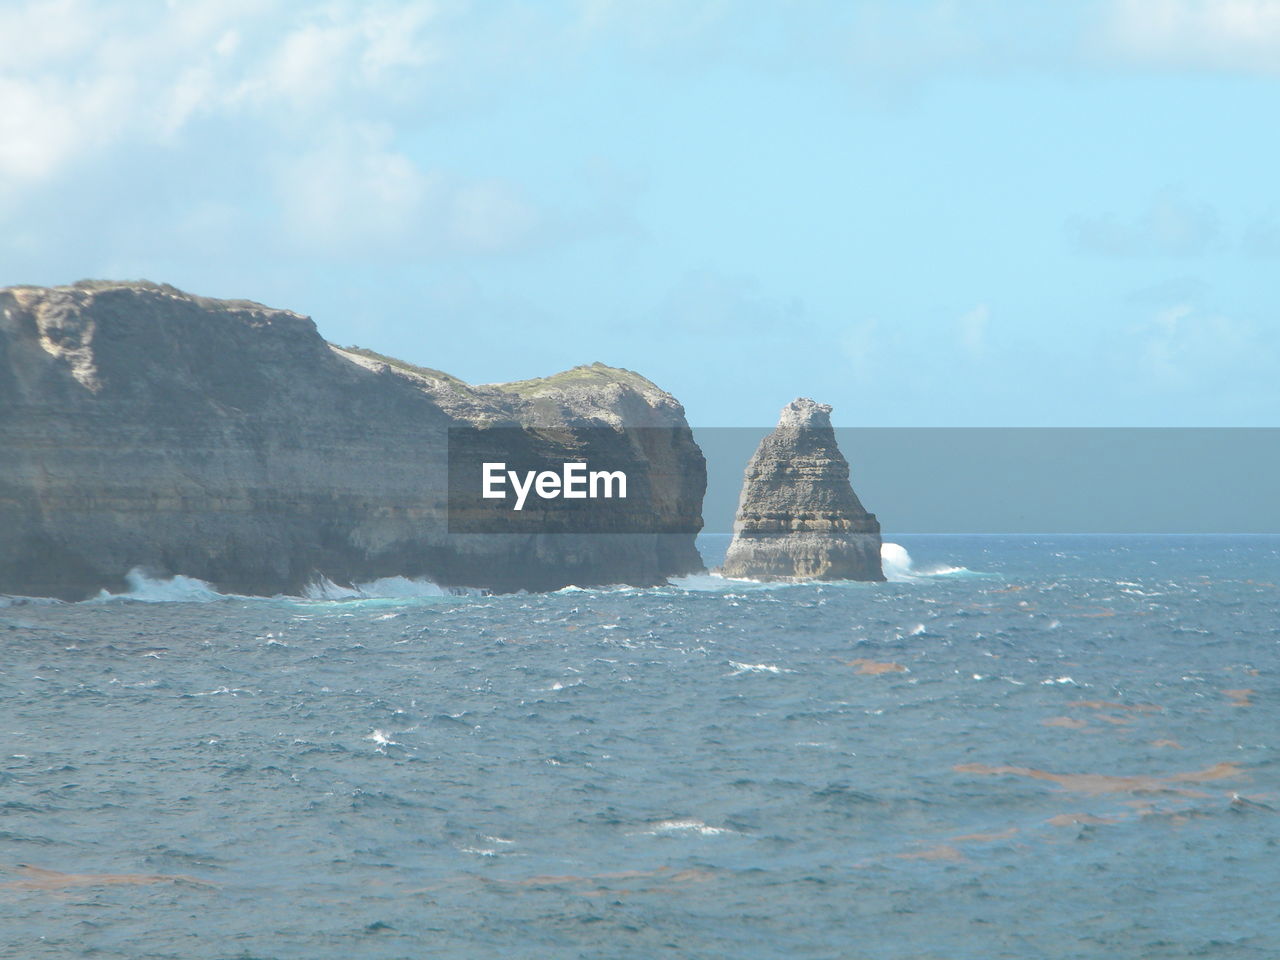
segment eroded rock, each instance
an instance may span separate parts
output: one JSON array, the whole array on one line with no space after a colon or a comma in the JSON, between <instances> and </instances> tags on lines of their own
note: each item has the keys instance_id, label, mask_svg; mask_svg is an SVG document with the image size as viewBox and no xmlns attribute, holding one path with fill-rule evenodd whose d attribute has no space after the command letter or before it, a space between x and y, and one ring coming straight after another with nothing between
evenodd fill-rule
<instances>
[{"instance_id":1,"label":"eroded rock","mask_svg":"<svg viewBox=\"0 0 1280 960\"><path fill-rule=\"evenodd\" d=\"M650 584L703 568L694 544L705 484L705 463L676 400L637 373L596 364L530 382L479 386L365 350L342 349L325 342L309 317L247 301L204 299L161 284L92 281L59 288L17 287L0 290L0 593L80 599L104 589L119 591L132 567L157 576L194 576L230 593L297 593L321 576L342 584L399 575L500 591L611 583ZM631 497L601 505L619 530L641 526L656 533L450 535L447 522L449 429L503 428L545 459L596 459L635 470Z\"/></svg>"},{"instance_id":2,"label":"eroded rock","mask_svg":"<svg viewBox=\"0 0 1280 960\"><path fill-rule=\"evenodd\" d=\"M831 407L801 397L783 408L777 427L761 443L747 467L732 539L722 570L723 576L761 580L882 580L880 524L863 506L851 486L849 464L838 448L830 420Z\"/></svg>"}]
</instances>

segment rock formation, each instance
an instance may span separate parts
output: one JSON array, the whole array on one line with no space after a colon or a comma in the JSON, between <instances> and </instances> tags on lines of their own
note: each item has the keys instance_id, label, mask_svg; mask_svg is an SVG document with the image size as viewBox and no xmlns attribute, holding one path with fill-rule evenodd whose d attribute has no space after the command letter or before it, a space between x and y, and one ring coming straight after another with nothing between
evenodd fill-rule
<instances>
[{"instance_id":1,"label":"rock formation","mask_svg":"<svg viewBox=\"0 0 1280 960\"><path fill-rule=\"evenodd\" d=\"M151 283L84 282L61 288L16 287L0 290L0 593L80 599L102 589L119 590L134 566L154 575L186 575L209 581L223 591L250 594L297 593L321 576L345 584L398 575L502 591L610 583L650 584L703 567L694 545L705 484L705 463L676 400L637 374L596 364L539 380L475 387L442 373L362 350L326 344L308 317L251 302L212 300ZM524 457L623 461L635 475L629 500L608 503L607 528L642 533L449 533L449 428L460 428L463 436L514 437Z\"/></svg>"},{"instance_id":2,"label":"rock formation","mask_svg":"<svg viewBox=\"0 0 1280 960\"><path fill-rule=\"evenodd\" d=\"M883 580L880 556L880 528L875 516L866 511L851 487L849 465L839 450L830 421L830 406L799 398L783 408L777 428L762 441L746 469L732 540L721 572L724 576L762 580Z\"/></svg>"}]
</instances>

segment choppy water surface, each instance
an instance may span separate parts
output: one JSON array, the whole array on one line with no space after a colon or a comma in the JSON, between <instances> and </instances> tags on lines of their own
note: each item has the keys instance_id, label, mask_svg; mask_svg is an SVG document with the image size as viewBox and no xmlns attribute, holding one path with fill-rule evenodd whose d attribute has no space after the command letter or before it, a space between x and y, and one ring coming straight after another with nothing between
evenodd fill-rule
<instances>
[{"instance_id":1,"label":"choppy water surface","mask_svg":"<svg viewBox=\"0 0 1280 960\"><path fill-rule=\"evenodd\" d=\"M935 538L903 538L915 562L889 551L899 583L765 587L700 577L658 590L569 591L539 596L315 600L129 601L0 607L0 955L19 957L462 957L1273 958L1280 954L1280 772L1277 767L1280 540L1269 538Z\"/></svg>"}]
</instances>

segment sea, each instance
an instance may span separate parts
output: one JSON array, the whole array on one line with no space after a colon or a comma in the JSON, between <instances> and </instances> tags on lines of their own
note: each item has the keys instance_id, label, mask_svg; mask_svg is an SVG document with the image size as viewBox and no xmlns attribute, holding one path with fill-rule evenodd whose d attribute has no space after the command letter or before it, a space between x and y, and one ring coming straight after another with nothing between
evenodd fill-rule
<instances>
[{"instance_id":1,"label":"sea","mask_svg":"<svg viewBox=\"0 0 1280 960\"><path fill-rule=\"evenodd\" d=\"M1280 955L1280 537L922 536L884 545L888 582L769 585L699 574L656 588L567 589L545 595L456 594L399 577L350 589L322 583L307 597L225 597L199 581L133 578L129 593L76 603L0 598L0 956L7 958L518 958L872 958L876 960L1200 958L1273 960ZM709 567L723 558L727 537L699 540Z\"/></svg>"}]
</instances>

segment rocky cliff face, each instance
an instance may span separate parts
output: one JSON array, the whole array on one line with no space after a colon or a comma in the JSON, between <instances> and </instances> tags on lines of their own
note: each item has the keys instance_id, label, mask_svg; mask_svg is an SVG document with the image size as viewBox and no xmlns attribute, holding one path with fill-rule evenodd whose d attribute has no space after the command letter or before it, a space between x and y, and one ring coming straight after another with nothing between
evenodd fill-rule
<instances>
[{"instance_id":1,"label":"rocky cliff face","mask_svg":"<svg viewBox=\"0 0 1280 960\"><path fill-rule=\"evenodd\" d=\"M296 593L321 576L342 584L398 575L505 591L609 583L649 584L702 568L691 534L699 528L706 467L676 400L637 374L600 365L579 368L542 380L480 387L366 351L340 349L323 341L310 318L254 303L199 298L160 284L87 282L55 289L19 287L0 290L0 593L80 599L103 588L118 590L133 566L157 575L183 574L209 581L224 591L252 594ZM638 473L635 496L608 509L627 512L644 533L449 534L447 459L450 428L498 429L523 438L544 457L623 459Z\"/></svg>"},{"instance_id":2,"label":"rocky cliff face","mask_svg":"<svg viewBox=\"0 0 1280 960\"><path fill-rule=\"evenodd\" d=\"M722 570L723 576L767 580L819 579L883 580L880 556L880 528L875 516L866 511L851 487L849 465L839 450L830 421L830 406L799 398L783 408L777 428L763 440L748 465L731 543Z\"/></svg>"}]
</instances>

